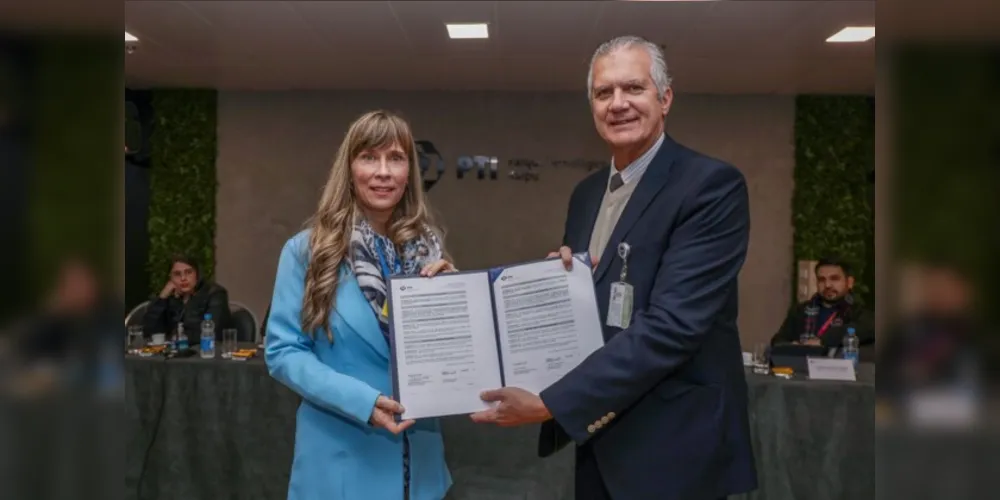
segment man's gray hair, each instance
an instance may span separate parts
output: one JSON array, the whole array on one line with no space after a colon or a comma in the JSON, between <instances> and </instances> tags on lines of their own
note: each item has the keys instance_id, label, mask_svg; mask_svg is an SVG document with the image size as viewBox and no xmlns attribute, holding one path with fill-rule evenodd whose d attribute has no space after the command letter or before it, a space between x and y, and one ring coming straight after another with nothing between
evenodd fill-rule
<instances>
[{"instance_id":1,"label":"man's gray hair","mask_svg":"<svg viewBox=\"0 0 1000 500\"><path fill-rule=\"evenodd\" d=\"M591 60L587 77L587 89L588 99L593 93L593 72L596 61L601 58L619 50L635 47L640 47L646 50L651 60L650 75L657 89L658 97L662 97L666 90L671 86L672 80L669 74L663 51L659 46L639 36L628 35L617 37L606 42L599 46L594 53Z\"/></svg>"}]
</instances>

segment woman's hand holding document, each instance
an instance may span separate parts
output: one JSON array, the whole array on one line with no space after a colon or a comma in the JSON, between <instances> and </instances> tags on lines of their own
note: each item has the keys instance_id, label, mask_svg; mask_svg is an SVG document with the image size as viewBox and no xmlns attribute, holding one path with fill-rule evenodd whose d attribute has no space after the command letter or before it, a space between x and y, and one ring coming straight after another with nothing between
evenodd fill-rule
<instances>
[{"instance_id":1,"label":"woman's hand holding document","mask_svg":"<svg viewBox=\"0 0 1000 500\"><path fill-rule=\"evenodd\" d=\"M574 255L582 264L567 270L560 259L543 260L488 270L443 274L432 278L414 277L392 278L388 284L394 399L407 408L400 418L410 419L474 413L491 407L481 399L482 392L499 387L516 386L536 394L558 380L604 344L594 289L589 254Z\"/></svg>"}]
</instances>

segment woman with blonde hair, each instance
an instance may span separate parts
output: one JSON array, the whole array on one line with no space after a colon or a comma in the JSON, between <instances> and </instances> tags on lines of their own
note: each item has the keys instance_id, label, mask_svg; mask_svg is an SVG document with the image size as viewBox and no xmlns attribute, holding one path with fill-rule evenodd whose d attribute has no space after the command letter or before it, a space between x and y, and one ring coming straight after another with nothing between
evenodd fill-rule
<instances>
[{"instance_id":1,"label":"woman with blonde hair","mask_svg":"<svg viewBox=\"0 0 1000 500\"><path fill-rule=\"evenodd\" d=\"M288 494L290 500L326 499L441 500L452 485L446 463L438 420L396 422L395 415L404 411L391 397L385 282L390 275L428 275L455 270L446 257L441 238L425 204L414 141L408 124L399 117L381 110L364 114L350 126L334 161L317 210L306 229L289 240L281 251L267 329L265 356L270 375L303 397L297 414L295 448Z\"/></svg>"}]
</instances>

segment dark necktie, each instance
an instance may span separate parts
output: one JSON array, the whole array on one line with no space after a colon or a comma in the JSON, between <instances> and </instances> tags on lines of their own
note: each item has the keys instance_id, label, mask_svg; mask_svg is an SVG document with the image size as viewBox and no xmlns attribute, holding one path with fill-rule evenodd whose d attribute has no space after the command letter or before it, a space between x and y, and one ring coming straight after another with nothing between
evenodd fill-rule
<instances>
[{"instance_id":1,"label":"dark necktie","mask_svg":"<svg viewBox=\"0 0 1000 500\"><path fill-rule=\"evenodd\" d=\"M617 173L611 178L609 186L609 191L613 193L618 189L624 185L624 182L620 173Z\"/></svg>"}]
</instances>

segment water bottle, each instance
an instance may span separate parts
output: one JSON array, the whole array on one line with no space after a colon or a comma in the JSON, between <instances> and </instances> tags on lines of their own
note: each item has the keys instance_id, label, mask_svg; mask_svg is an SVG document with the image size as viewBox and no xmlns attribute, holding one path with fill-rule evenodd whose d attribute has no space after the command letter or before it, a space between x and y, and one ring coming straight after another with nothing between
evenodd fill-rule
<instances>
[{"instance_id":1,"label":"water bottle","mask_svg":"<svg viewBox=\"0 0 1000 500\"><path fill-rule=\"evenodd\" d=\"M849 327L843 342L843 358L852 361L855 367L857 368L859 360L859 341L856 335L855 328Z\"/></svg>"},{"instance_id":2,"label":"water bottle","mask_svg":"<svg viewBox=\"0 0 1000 500\"><path fill-rule=\"evenodd\" d=\"M800 334L799 341L801 344L805 344L815 338L814 332L816 328L816 324L819 313L819 308L811 305L806 307L804 312L806 316L803 330Z\"/></svg>"},{"instance_id":3,"label":"water bottle","mask_svg":"<svg viewBox=\"0 0 1000 500\"><path fill-rule=\"evenodd\" d=\"M178 327L176 341L176 351L185 351L190 347L189 340L184 331L183 323L178 323Z\"/></svg>"},{"instance_id":4,"label":"water bottle","mask_svg":"<svg viewBox=\"0 0 1000 500\"><path fill-rule=\"evenodd\" d=\"M209 359L215 357L215 325L210 314L205 314L201 326L200 349L202 358Z\"/></svg>"}]
</instances>

